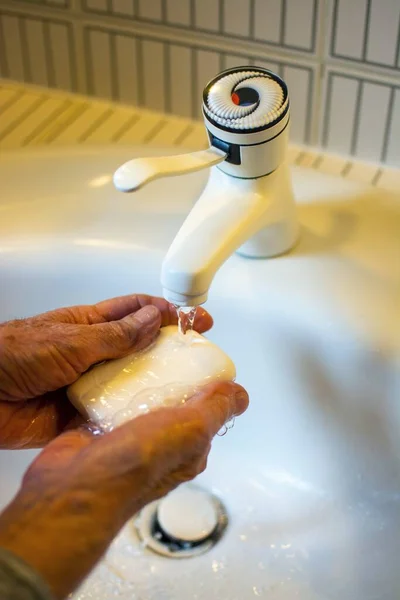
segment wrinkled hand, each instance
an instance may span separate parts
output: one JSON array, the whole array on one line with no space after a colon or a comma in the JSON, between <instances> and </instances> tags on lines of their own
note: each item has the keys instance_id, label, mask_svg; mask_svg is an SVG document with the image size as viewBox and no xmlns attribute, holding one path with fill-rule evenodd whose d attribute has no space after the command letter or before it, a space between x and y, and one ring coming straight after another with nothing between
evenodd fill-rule
<instances>
[{"instance_id":1,"label":"wrinkled hand","mask_svg":"<svg viewBox=\"0 0 400 600\"><path fill-rule=\"evenodd\" d=\"M183 482L193 478L205 468L212 439L225 422L247 409L248 395L239 385L231 383L212 384L191 398L181 407L160 409L139 417L102 436L94 437L87 431L79 430L67 432L49 444L27 471L19 494L0 519L0 544L23 558L45 578L57 598L62 599L77 586L100 558L115 535L131 516L149 502L162 496Z\"/></svg>"},{"instance_id":2,"label":"wrinkled hand","mask_svg":"<svg viewBox=\"0 0 400 600\"><path fill-rule=\"evenodd\" d=\"M82 422L76 411L68 400L64 389L95 363L123 356L130 352L144 348L154 340L161 326L177 323L176 309L163 299L144 295L131 295L104 301L94 305L72 307L55 310L30 318L7 322L0 325L0 448L22 448L42 446L65 430ZM195 324L196 331L205 332L212 326L212 319L205 310L198 309Z\"/></svg>"}]
</instances>

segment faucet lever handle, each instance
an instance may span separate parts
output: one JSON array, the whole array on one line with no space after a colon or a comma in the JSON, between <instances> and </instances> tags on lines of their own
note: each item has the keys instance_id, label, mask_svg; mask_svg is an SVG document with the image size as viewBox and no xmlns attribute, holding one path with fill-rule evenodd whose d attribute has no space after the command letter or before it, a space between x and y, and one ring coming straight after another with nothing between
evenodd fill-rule
<instances>
[{"instance_id":1,"label":"faucet lever handle","mask_svg":"<svg viewBox=\"0 0 400 600\"><path fill-rule=\"evenodd\" d=\"M162 157L147 157L134 159L125 163L116 170L113 177L114 185L119 191L126 192L132 192L137 190L147 183L157 178L177 175L194 172L217 164L223 161L227 156L226 152L211 145L208 149L191 153Z\"/></svg>"}]
</instances>

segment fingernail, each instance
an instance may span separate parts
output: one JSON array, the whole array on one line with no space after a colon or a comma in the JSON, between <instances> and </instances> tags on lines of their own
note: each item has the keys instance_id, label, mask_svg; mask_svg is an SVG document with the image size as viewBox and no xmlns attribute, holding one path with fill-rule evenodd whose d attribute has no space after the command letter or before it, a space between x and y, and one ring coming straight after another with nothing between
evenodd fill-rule
<instances>
[{"instance_id":1,"label":"fingernail","mask_svg":"<svg viewBox=\"0 0 400 600\"><path fill-rule=\"evenodd\" d=\"M156 323L161 317L160 312L154 305L149 305L144 307L135 313L135 318L144 326L150 326Z\"/></svg>"},{"instance_id":2,"label":"fingernail","mask_svg":"<svg viewBox=\"0 0 400 600\"><path fill-rule=\"evenodd\" d=\"M249 403L249 398L248 393L244 390L243 389L235 393L236 406L236 410L235 414L238 415L242 414L247 408Z\"/></svg>"}]
</instances>

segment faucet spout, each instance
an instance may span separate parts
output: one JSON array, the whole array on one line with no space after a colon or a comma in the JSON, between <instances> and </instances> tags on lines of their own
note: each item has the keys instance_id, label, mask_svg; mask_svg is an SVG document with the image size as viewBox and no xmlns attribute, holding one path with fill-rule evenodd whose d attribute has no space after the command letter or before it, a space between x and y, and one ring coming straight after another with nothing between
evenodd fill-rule
<instances>
[{"instance_id":1,"label":"faucet spout","mask_svg":"<svg viewBox=\"0 0 400 600\"><path fill-rule=\"evenodd\" d=\"M207 299L209 289L216 273L223 263L237 250L244 255L254 257L271 257L283 253L293 246L297 238L298 228L288 167L285 162L271 174L253 179L243 179L230 176L217 167L212 167L206 188L185 221L173 242L163 262L161 280L164 296L167 300L177 305L196 306L204 303Z\"/></svg>"}]
</instances>

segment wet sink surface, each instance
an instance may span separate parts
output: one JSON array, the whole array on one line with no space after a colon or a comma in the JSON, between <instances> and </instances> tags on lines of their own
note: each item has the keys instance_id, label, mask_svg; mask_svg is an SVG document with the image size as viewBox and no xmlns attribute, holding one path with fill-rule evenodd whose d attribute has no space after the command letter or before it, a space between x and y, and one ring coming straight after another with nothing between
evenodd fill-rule
<instances>
[{"instance_id":1,"label":"wet sink surface","mask_svg":"<svg viewBox=\"0 0 400 600\"><path fill-rule=\"evenodd\" d=\"M115 541L106 558L77 593L76 598L109 599L118 590L122 599L202 599L246 600L256 597L311 600L391 600L398 597L400 540L400 319L400 197L298 167L292 173L302 227L302 239L290 255L265 262L233 256L216 276L207 306L216 320L211 335L235 360L239 380L251 392L251 407L226 436L215 441L207 470L197 482L221 496L231 519L225 536L210 552L196 558L180 560L161 558L140 547L130 523ZM42 151L3 156L0 162L2 193L0 201L0 320L26 316L62 305L93 302L116 295L138 291L160 294L159 271L164 252L205 183L204 173L156 182L134 195L122 195L113 189L110 178L117 165L143 152L162 154L166 149L101 149ZM33 456L33 452L1 452L0 457L0 503L6 503L17 488L22 473Z\"/></svg>"}]
</instances>

